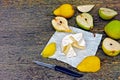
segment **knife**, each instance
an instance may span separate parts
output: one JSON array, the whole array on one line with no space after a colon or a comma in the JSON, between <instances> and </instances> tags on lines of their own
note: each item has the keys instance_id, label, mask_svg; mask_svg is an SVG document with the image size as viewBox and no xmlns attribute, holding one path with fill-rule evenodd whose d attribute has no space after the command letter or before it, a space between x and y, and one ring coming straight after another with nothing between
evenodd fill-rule
<instances>
[{"instance_id":1,"label":"knife","mask_svg":"<svg viewBox=\"0 0 120 80\"><path fill-rule=\"evenodd\" d=\"M43 62L37 61L32 61L38 65L46 67L52 69L56 71L61 71L59 72L65 73L71 76L76 77L82 77L83 75L84 74L80 74L76 72L74 72L66 68L60 66L49 64Z\"/></svg>"}]
</instances>

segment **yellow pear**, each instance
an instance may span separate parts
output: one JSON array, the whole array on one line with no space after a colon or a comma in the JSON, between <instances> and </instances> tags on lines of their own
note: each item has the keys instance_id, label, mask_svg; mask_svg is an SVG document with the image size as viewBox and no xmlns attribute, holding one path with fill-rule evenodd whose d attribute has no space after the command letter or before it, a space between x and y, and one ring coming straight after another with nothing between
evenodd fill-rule
<instances>
[{"instance_id":1,"label":"yellow pear","mask_svg":"<svg viewBox=\"0 0 120 80\"><path fill-rule=\"evenodd\" d=\"M95 56L89 56L85 58L84 58L82 62L77 65L77 69L82 72L97 72L100 68L100 61L99 57Z\"/></svg>"},{"instance_id":2,"label":"yellow pear","mask_svg":"<svg viewBox=\"0 0 120 80\"><path fill-rule=\"evenodd\" d=\"M53 11L53 14L57 16L61 16L67 18L71 18L74 14L75 11L74 10L73 6L70 4L62 4L62 5L58 7L58 8Z\"/></svg>"},{"instance_id":3,"label":"yellow pear","mask_svg":"<svg viewBox=\"0 0 120 80\"><path fill-rule=\"evenodd\" d=\"M42 54L41 52L42 57L48 57L53 56L56 50L56 43L54 42L52 42L47 45L46 46L42 52Z\"/></svg>"}]
</instances>

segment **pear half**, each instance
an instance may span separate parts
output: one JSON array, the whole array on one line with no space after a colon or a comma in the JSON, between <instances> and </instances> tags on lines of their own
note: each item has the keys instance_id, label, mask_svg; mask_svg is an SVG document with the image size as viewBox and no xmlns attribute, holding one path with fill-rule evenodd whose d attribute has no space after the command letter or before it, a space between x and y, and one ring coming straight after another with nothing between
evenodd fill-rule
<instances>
[{"instance_id":1,"label":"pear half","mask_svg":"<svg viewBox=\"0 0 120 80\"><path fill-rule=\"evenodd\" d=\"M76 17L76 21L79 27L80 27L86 30L91 30L93 27L93 17L88 13L83 13L77 16Z\"/></svg>"},{"instance_id":2,"label":"pear half","mask_svg":"<svg viewBox=\"0 0 120 80\"><path fill-rule=\"evenodd\" d=\"M100 8L99 11L99 15L102 19L107 20L109 20L116 16L118 14L115 10L107 8Z\"/></svg>"},{"instance_id":3,"label":"pear half","mask_svg":"<svg viewBox=\"0 0 120 80\"><path fill-rule=\"evenodd\" d=\"M109 56L117 56L120 52L120 43L119 43L116 41L110 38L105 38L102 43L102 48L105 54L107 54Z\"/></svg>"},{"instance_id":4,"label":"pear half","mask_svg":"<svg viewBox=\"0 0 120 80\"><path fill-rule=\"evenodd\" d=\"M81 12L88 12L92 10L92 8L96 5L81 5L77 6L77 9Z\"/></svg>"},{"instance_id":5,"label":"pear half","mask_svg":"<svg viewBox=\"0 0 120 80\"><path fill-rule=\"evenodd\" d=\"M52 20L52 24L55 30L65 32L71 32L72 31L69 27L68 25L68 21L63 17L56 17Z\"/></svg>"}]
</instances>

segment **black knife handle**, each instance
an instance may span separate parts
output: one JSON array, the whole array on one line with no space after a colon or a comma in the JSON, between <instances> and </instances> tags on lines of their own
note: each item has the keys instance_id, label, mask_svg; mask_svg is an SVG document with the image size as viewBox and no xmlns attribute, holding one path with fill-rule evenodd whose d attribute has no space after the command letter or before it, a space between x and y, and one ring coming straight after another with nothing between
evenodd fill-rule
<instances>
[{"instance_id":1,"label":"black knife handle","mask_svg":"<svg viewBox=\"0 0 120 80\"><path fill-rule=\"evenodd\" d=\"M59 66L55 66L55 70L58 71L65 73L71 76L78 77L82 77L83 75L84 74L80 74L76 72L74 72L66 68Z\"/></svg>"}]
</instances>

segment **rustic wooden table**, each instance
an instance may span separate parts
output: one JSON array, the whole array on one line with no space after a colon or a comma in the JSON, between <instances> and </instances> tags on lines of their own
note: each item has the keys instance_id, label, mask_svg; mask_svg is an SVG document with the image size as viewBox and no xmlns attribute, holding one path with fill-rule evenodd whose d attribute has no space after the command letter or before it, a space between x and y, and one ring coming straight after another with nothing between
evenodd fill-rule
<instances>
[{"instance_id":1,"label":"rustic wooden table","mask_svg":"<svg viewBox=\"0 0 120 80\"><path fill-rule=\"evenodd\" d=\"M120 0L1 0L0 3L0 55L0 80L120 80L120 55L119 55L115 57L109 57L104 54L101 48L101 44L100 43L99 48L96 55L100 57L101 61L101 70L95 73L83 73L84 77L79 78L75 78L62 73L39 66L32 63L32 60L37 60L49 63L54 64L60 65L72 70L77 71L77 70L69 65L59 61L51 59L46 59L41 57L40 54L43 49L48 41L55 31L52 27L51 23L51 19L55 17L52 13L53 10L60 5L64 3L69 3L73 5L75 9L75 14L72 18L68 19L69 23L69 25L73 26L78 27L75 22L75 16L79 14L80 14L80 12L76 10L76 6L83 4L94 4L96 5L92 11L91 10L90 14L93 15L94 20L94 24L95 26L93 31L97 33L103 34L103 36L102 41L106 36L106 35L103 30L104 26L110 21L105 21L98 17L98 9L101 7L107 7L115 9L119 14L114 18L120 20Z\"/></svg>"}]
</instances>

